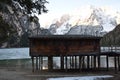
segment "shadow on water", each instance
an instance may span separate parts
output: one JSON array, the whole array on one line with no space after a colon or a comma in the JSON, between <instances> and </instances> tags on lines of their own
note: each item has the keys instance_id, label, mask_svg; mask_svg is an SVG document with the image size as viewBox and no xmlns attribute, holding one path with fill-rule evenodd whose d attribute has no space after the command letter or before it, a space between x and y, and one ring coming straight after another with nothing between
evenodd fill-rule
<instances>
[{"instance_id":1,"label":"shadow on water","mask_svg":"<svg viewBox=\"0 0 120 80\"><path fill-rule=\"evenodd\" d=\"M18 69L32 69L31 63L31 59L7 59L5 60L0 60L0 67L13 68L11 67Z\"/></svg>"},{"instance_id":2,"label":"shadow on water","mask_svg":"<svg viewBox=\"0 0 120 80\"><path fill-rule=\"evenodd\" d=\"M21 70L22 69L23 70L27 69L25 70L32 70L31 61L31 59L27 59L29 58L25 59L14 59L0 60L0 68L3 68L1 67L6 68L11 71L12 69L12 71ZM93 77L89 76L85 76L81 78L81 77L74 77L76 78L70 79L71 78L65 79L53 79L49 78L51 79L48 78L47 80L110 80L108 79L112 77L111 76L107 76L105 75L103 76ZM56 73L57 74L52 73L51 76L52 74L55 78L57 76L54 76L58 74L57 78L58 77L63 77L58 75L63 75L63 73L62 74ZM65 73L64 73L66 76L66 78L67 78L67 74L69 76L74 76L74 75L74 74L70 75ZM39 75L42 74L44 73L39 73ZM76 76L79 74L76 75L76 74L75 75ZM35 79L38 77L34 78ZM86 73L85 75L87 75ZM46 75L45 76L46 78Z\"/></svg>"}]
</instances>

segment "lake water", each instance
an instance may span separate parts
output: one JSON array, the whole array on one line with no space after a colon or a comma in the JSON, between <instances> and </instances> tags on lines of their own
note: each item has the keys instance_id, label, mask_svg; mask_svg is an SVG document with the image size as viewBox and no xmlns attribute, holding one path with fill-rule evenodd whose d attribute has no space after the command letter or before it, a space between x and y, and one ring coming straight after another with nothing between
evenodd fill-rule
<instances>
[{"instance_id":1,"label":"lake water","mask_svg":"<svg viewBox=\"0 0 120 80\"><path fill-rule=\"evenodd\" d=\"M30 58L29 53L29 48L11 48L7 49L0 49L0 60L9 59L21 59Z\"/></svg>"},{"instance_id":2,"label":"lake water","mask_svg":"<svg viewBox=\"0 0 120 80\"><path fill-rule=\"evenodd\" d=\"M0 60L7 60L10 59L8 60L13 59L29 59L30 60L29 52L29 48L10 48L8 49L0 49ZM53 60L57 67L58 66L59 68L60 64L60 58L56 57L58 58L54 58L54 60ZM105 59L106 60L105 56L104 55L101 60L101 67L106 67ZM109 65L110 67L114 67L114 59L111 57L109 60ZM106 51L110 49L107 47L102 48L104 47L100 48L104 51ZM118 48L120 48L119 46ZM46 61L46 58L45 59Z\"/></svg>"}]
</instances>

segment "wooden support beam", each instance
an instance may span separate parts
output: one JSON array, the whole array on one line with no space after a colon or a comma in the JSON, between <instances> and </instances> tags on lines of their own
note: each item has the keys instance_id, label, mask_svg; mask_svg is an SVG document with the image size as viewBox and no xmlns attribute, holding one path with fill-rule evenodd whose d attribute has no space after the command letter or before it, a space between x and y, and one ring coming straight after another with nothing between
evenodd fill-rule
<instances>
[{"instance_id":1,"label":"wooden support beam","mask_svg":"<svg viewBox=\"0 0 120 80\"><path fill-rule=\"evenodd\" d=\"M43 69L43 57L42 55L40 60L41 62L41 66L40 67L42 71Z\"/></svg>"},{"instance_id":2,"label":"wooden support beam","mask_svg":"<svg viewBox=\"0 0 120 80\"><path fill-rule=\"evenodd\" d=\"M72 56L72 70L74 67L74 56Z\"/></svg>"},{"instance_id":3,"label":"wooden support beam","mask_svg":"<svg viewBox=\"0 0 120 80\"><path fill-rule=\"evenodd\" d=\"M94 55L94 69L96 69L96 55Z\"/></svg>"},{"instance_id":4,"label":"wooden support beam","mask_svg":"<svg viewBox=\"0 0 120 80\"><path fill-rule=\"evenodd\" d=\"M38 70L38 57L36 57L36 70Z\"/></svg>"},{"instance_id":5,"label":"wooden support beam","mask_svg":"<svg viewBox=\"0 0 120 80\"><path fill-rule=\"evenodd\" d=\"M91 58L91 68L93 68L93 60L94 60L92 55Z\"/></svg>"},{"instance_id":6,"label":"wooden support beam","mask_svg":"<svg viewBox=\"0 0 120 80\"><path fill-rule=\"evenodd\" d=\"M118 69L120 72L120 56L118 54Z\"/></svg>"},{"instance_id":7,"label":"wooden support beam","mask_svg":"<svg viewBox=\"0 0 120 80\"><path fill-rule=\"evenodd\" d=\"M48 69L50 72L53 68L53 56L48 56Z\"/></svg>"},{"instance_id":8,"label":"wooden support beam","mask_svg":"<svg viewBox=\"0 0 120 80\"><path fill-rule=\"evenodd\" d=\"M40 57L41 58L39 55L39 70L42 70L40 69L41 63Z\"/></svg>"},{"instance_id":9,"label":"wooden support beam","mask_svg":"<svg viewBox=\"0 0 120 80\"><path fill-rule=\"evenodd\" d=\"M79 70L81 70L81 62L82 56L79 56Z\"/></svg>"},{"instance_id":10,"label":"wooden support beam","mask_svg":"<svg viewBox=\"0 0 120 80\"><path fill-rule=\"evenodd\" d=\"M98 55L98 70L100 70L100 55Z\"/></svg>"},{"instance_id":11,"label":"wooden support beam","mask_svg":"<svg viewBox=\"0 0 120 80\"><path fill-rule=\"evenodd\" d=\"M89 56L87 56L87 69L91 68L88 66L90 65L89 60L90 62Z\"/></svg>"},{"instance_id":12,"label":"wooden support beam","mask_svg":"<svg viewBox=\"0 0 120 80\"><path fill-rule=\"evenodd\" d=\"M65 69L64 68L64 56L59 57L61 58L61 70Z\"/></svg>"},{"instance_id":13,"label":"wooden support beam","mask_svg":"<svg viewBox=\"0 0 120 80\"><path fill-rule=\"evenodd\" d=\"M31 57L32 61L32 72L34 72L34 57L33 56Z\"/></svg>"},{"instance_id":14,"label":"wooden support beam","mask_svg":"<svg viewBox=\"0 0 120 80\"><path fill-rule=\"evenodd\" d=\"M109 62L108 55L106 55L106 62L107 72L109 69Z\"/></svg>"},{"instance_id":15,"label":"wooden support beam","mask_svg":"<svg viewBox=\"0 0 120 80\"><path fill-rule=\"evenodd\" d=\"M82 63L83 61L82 65L82 69L85 69L85 56L83 56L83 60Z\"/></svg>"},{"instance_id":16,"label":"wooden support beam","mask_svg":"<svg viewBox=\"0 0 120 80\"><path fill-rule=\"evenodd\" d=\"M114 61L115 73L117 73L117 64L116 59L117 61L116 56L114 56Z\"/></svg>"},{"instance_id":17,"label":"wooden support beam","mask_svg":"<svg viewBox=\"0 0 120 80\"><path fill-rule=\"evenodd\" d=\"M70 55L70 69L72 69L72 57Z\"/></svg>"},{"instance_id":18,"label":"wooden support beam","mask_svg":"<svg viewBox=\"0 0 120 80\"><path fill-rule=\"evenodd\" d=\"M77 69L77 56L75 56L75 69Z\"/></svg>"},{"instance_id":19,"label":"wooden support beam","mask_svg":"<svg viewBox=\"0 0 120 80\"><path fill-rule=\"evenodd\" d=\"M65 63L66 69L65 67L66 73L68 68L67 61L67 54L65 57Z\"/></svg>"}]
</instances>

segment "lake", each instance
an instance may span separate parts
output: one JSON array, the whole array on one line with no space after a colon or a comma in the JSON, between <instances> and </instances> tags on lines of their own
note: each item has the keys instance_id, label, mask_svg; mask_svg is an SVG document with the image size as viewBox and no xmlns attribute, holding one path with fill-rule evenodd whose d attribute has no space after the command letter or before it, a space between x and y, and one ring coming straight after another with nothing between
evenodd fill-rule
<instances>
[{"instance_id":1,"label":"lake","mask_svg":"<svg viewBox=\"0 0 120 80\"><path fill-rule=\"evenodd\" d=\"M10 60L17 59L15 60L19 59L17 60L24 59L25 60L26 59L30 61L32 61L30 59L29 52L29 48L8 48L4 49L0 49L0 60ZM59 67L60 65L60 58L59 57L55 57L53 61L56 65L56 67ZM105 59L106 61L106 59L104 55L101 60L101 67L106 67ZM114 67L114 59L111 57L109 61L109 65L110 67ZM101 47L102 51L106 51L110 49L109 47ZM44 61L48 60L46 59L48 58L44 58ZM116 47L119 49L120 47ZM114 50L114 47L113 48ZM45 65L46 67L46 64Z\"/></svg>"},{"instance_id":2,"label":"lake","mask_svg":"<svg viewBox=\"0 0 120 80\"><path fill-rule=\"evenodd\" d=\"M0 49L0 60L9 59L21 59L30 58L29 53L29 48L8 48L4 49Z\"/></svg>"}]
</instances>

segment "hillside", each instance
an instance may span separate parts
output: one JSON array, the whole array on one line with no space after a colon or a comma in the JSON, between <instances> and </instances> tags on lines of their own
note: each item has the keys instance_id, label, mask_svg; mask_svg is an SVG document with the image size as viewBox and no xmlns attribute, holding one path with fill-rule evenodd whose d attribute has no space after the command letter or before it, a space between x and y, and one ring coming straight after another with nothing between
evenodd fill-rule
<instances>
[{"instance_id":1,"label":"hillside","mask_svg":"<svg viewBox=\"0 0 120 80\"><path fill-rule=\"evenodd\" d=\"M101 45L104 46L120 46L120 24L116 26L115 29L111 31L105 35L104 35L102 40L101 41Z\"/></svg>"}]
</instances>

